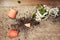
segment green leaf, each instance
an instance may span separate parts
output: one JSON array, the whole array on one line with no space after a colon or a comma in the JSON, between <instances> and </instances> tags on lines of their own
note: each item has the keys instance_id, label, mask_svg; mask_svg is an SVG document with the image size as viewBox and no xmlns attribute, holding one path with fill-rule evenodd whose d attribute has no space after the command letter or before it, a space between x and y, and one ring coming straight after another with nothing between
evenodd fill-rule
<instances>
[{"instance_id":1,"label":"green leaf","mask_svg":"<svg viewBox=\"0 0 60 40\"><path fill-rule=\"evenodd\" d=\"M32 16L32 18L35 18L36 16L35 12Z\"/></svg>"},{"instance_id":2,"label":"green leaf","mask_svg":"<svg viewBox=\"0 0 60 40\"><path fill-rule=\"evenodd\" d=\"M47 11L43 8L42 8L40 9L39 10L39 11L41 14L42 15Z\"/></svg>"}]
</instances>

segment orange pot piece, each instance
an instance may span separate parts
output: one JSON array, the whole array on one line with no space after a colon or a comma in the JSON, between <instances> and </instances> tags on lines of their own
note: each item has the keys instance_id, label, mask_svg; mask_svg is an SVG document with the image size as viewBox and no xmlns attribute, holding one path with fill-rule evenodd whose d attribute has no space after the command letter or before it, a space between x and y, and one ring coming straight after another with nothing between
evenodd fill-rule
<instances>
[{"instance_id":1,"label":"orange pot piece","mask_svg":"<svg viewBox=\"0 0 60 40\"><path fill-rule=\"evenodd\" d=\"M11 10L8 12L8 15L9 17L14 19L15 17L16 19L17 11L13 9L9 9Z\"/></svg>"},{"instance_id":2,"label":"orange pot piece","mask_svg":"<svg viewBox=\"0 0 60 40\"><path fill-rule=\"evenodd\" d=\"M19 32L15 30L10 30L8 36L10 38L12 38L17 37Z\"/></svg>"}]
</instances>

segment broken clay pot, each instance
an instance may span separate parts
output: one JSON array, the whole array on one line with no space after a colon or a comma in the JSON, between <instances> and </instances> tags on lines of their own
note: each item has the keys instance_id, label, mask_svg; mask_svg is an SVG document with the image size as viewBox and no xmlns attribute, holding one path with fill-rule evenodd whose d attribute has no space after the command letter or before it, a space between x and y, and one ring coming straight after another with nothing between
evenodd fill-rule
<instances>
[{"instance_id":1,"label":"broken clay pot","mask_svg":"<svg viewBox=\"0 0 60 40\"><path fill-rule=\"evenodd\" d=\"M13 30L10 30L8 36L9 38L13 38L17 37L19 32L15 30L11 29Z\"/></svg>"},{"instance_id":2,"label":"broken clay pot","mask_svg":"<svg viewBox=\"0 0 60 40\"><path fill-rule=\"evenodd\" d=\"M17 10L11 9L10 10L7 15L11 18L15 19L17 14Z\"/></svg>"}]
</instances>

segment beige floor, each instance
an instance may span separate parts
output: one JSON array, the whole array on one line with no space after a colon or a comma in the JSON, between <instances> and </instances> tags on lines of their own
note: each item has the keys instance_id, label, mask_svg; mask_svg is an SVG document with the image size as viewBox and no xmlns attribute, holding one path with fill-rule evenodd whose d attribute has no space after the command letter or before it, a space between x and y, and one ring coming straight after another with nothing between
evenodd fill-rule
<instances>
[{"instance_id":1,"label":"beige floor","mask_svg":"<svg viewBox=\"0 0 60 40\"><path fill-rule=\"evenodd\" d=\"M56 19L53 18L50 18L48 20L42 21L40 24L35 26L35 25L31 26L31 28L28 29L23 27L23 26L22 27L20 27L20 33L19 33L18 37L12 39L9 39L7 35L8 35L8 33L9 31L12 27L11 27L11 24L13 24L17 22L14 19L10 19L7 15L7 14L10 9L10 8L13 8L18 10L18 13L16 18L20 18L20 17L28 17L31 16L31 14L35 12L36 9L35 6L37 4L39 3L39 1L38 2L36 0L35 1L33 0L34 2L30 1L27 0L28 2L23 1L21 5L19 4L16 1L18 1L16 0L16 1L13 0L13 3L15 3L14 6L13 5L11 6L11 5L7 6L6 5L4 6L0 4L0 40L19 40L20 39L20 40L60 40L60 17ZM59 3L60 1L58 0L58 1L55 1L56 4L54 5L55 7L56 5L59 6L60 4ZM46 4L48 5L49 4L49 2L51 3L51 1L48 2L46 1L45 2L42 1L41 3ZM34 6L32 6L31 2L33 3ZM23 4L23 3L27 3L27 4ZM2 2L1 0L0 2ZM29 1L30 3L28 3ZM10 29L8 29L9 27ZM52 3L52 4L54 4ZM52 1L53 2L53 1ZM37 2L37 3L36 3ZM58 4L58 5L57 4ZM51 5L50 6L51 6ZM28 12L27 11L28 11Z\"/></svg>"}]
</instances>

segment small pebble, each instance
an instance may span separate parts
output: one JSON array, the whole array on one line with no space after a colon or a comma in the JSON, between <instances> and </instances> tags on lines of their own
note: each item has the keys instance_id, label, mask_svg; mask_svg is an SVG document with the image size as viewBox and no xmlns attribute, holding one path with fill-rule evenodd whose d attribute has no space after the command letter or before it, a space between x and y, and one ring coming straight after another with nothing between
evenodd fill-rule
<instances>
[{"instance_id":1,"label":"small pebble","mask_svg":"<svg viewBox=\"0 0 60 40\"><path fill-rule=\"evenodd\" d=\"M30 27L32 25L29 23L23 24L27 27Z\"/></svg>"},{"instance_id":2,"label":"small pebble","mask_svg":"<svg viewBox=\"0 0 60 40\"><path fill-rule=\"evenodd\" d=\"M8 29L10 29L9 27Z\"/></svg>"},{"instance_id":3,"label":"small pebble","mask_svg":"<svg viewBox=\"0 0 60 40\"><path fill-rule=\"evenodd\" d=\"M27 39L27 37L24 38Z\"/></svg>"},{"instance_id":4,"label":"small pebble","mask_svg":"<svg viewBox=\"0 0 60 40\"><path fill-rule=\"evenodd\" d=\"M21 3L21 1L16 1L19 3Z\"/></svg>"}]
</instances>

